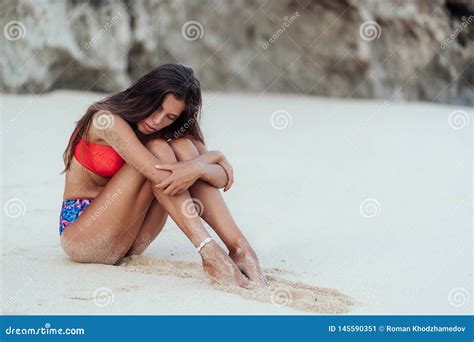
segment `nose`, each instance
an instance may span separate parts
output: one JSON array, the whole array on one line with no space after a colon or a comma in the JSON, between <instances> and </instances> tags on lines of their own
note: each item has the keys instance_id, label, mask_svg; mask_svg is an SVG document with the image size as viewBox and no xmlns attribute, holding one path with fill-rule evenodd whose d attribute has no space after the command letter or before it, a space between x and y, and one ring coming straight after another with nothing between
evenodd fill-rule
<instances>
[{"instance_id":1,"label":"nose","mask_svg":"<svg viewBox=\"0 0 474 342\"><path fill-rule=\"evenodd\" d=\"M159 114L154 114L153 116L152 114L151 120L153 124L155 127L159 125L161 121Z\"/></svg>"}]
</instances>

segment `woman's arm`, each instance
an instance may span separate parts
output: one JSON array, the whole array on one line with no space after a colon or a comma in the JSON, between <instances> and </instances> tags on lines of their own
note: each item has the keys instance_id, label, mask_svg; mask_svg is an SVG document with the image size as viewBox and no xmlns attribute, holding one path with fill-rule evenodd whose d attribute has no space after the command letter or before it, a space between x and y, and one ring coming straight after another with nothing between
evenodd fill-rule
<instances>
[{"instance_id":1,"label":"woman's arm","mask_svg":"<svg viewBox=\"0 0 474 342\"><path fill-rule=\"evenodd\" d=\"M91 130L113 147L116 152L125 160L125 162L133 167L148 179L154 183L160 183L166 175L160 174L161 171L157 169L153 166L161 161L151 153L140 141L133 130L127 122L119 116L108 113L97 112L94 117L91 126ZM102 126L93 124L104 118L103 115L107 115L107 125Z\"/></svg>"},{"instance_id":2,"label":"woman's arm","mask_svg":"<svg viewBox=\"0 0 474 342\"><path fill-rule=\"evenodd\" d=\"M156 165L156 169L162 169L172 171L171 175L161 183L156 186L165 190L164 193L170 195L176 195L186 190L198 179L204 180L216 188L224 188L224 191L229 190L233 183L234 179L232 166L228 162L224 155L218 151L207 151L206 147L201 142L191 139L200 154L200 155L194 159L170 164L162 164Z\"/></svg>"},{"instance_id":3,"label":"woman's arm","mask_svg":"<svg viewBox=\"0 0 474 342\"><path fill-rule=\"evenodd\" d=\"M221 152L217 151L208 151L203 144L199 142L202 147L200 147L200 156L193 160L199 165L201 172L200 180L201 179L205 181L217 188L224 188L224 192L230 188L234 180L232 167Z\"/></svg>"}]
</instances>

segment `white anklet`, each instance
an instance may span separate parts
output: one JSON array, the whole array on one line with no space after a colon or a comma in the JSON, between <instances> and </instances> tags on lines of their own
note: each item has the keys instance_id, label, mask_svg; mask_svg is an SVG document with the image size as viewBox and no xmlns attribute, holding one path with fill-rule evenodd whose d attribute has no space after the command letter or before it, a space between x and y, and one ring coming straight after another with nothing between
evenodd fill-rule
<instances>
[{"instance_id":1,"label":"white anklet","mask_svg":"<svg viewBox=\"0 0 474 342\"><path fill-rule=\"evenodd\" d=\"M196 249L197 249L198 253L200 253L201 249L207 244L214 240L212 237L207 237L209 238L204 239Z\"/></svg>"}]
</instances>

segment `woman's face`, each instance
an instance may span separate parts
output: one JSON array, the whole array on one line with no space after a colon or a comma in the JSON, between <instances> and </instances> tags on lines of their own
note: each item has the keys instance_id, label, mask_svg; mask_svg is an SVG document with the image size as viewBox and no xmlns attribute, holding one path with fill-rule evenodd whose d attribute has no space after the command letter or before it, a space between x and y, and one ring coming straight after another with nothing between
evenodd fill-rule
<instances>
[{"instance_id":1,"label":"woman's face","mask_svg":"<svg viewBox=\"0 0 474 342\"><path fill-rule=\"evenodd\" d=\"M140 132L147 135L154 133L170 125L181 115L185 108L185 104L183 100L176 99L173 94L166 94L164 98L163 102L160 108L148 117L142 120L137 123L137 127Z\"/></svg>"}]
</instances>

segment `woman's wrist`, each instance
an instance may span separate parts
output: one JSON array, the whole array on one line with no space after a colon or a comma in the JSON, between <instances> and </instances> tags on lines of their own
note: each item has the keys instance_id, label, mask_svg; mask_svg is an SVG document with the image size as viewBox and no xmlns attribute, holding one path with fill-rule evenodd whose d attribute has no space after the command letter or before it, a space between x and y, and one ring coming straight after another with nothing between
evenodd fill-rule
<instances>
[{"instance_id":1,"label":"woman's wrist","mask_svg":"<svg viewBox=\"0 0 474 342\"><path fill-rule=\"evenodd\" d=\"M219 151L208 151L198 156L200 157L197 157L198 160L206 164L215 164L219 162L222 158L223 154Z\"/></svg>"},{"instance_id":2,"label":"woman's wrist","mask_svg":"<svg viewBox=\"0 0 474 342\"><path fill-rule=\"evenodd\" d=\"M195 169L199 176L200 177L202 177L205 173L205 163L199 160L199 157L193 160L192 159L192 163Z\"/></svg>"},{"instance_id":3,"label":"woman's wrist","mask_svg":"<svg viewBox=\"0 0 474 342\"><path fill-rule=\"evenodd\" d=\"M225 169L218 163L222 155L219 151L209 151L198 156L194 161L196 161L200 167L200 178L216 188L224 188L227 183L227 175Z\"/></svg>"}]
</instances>

